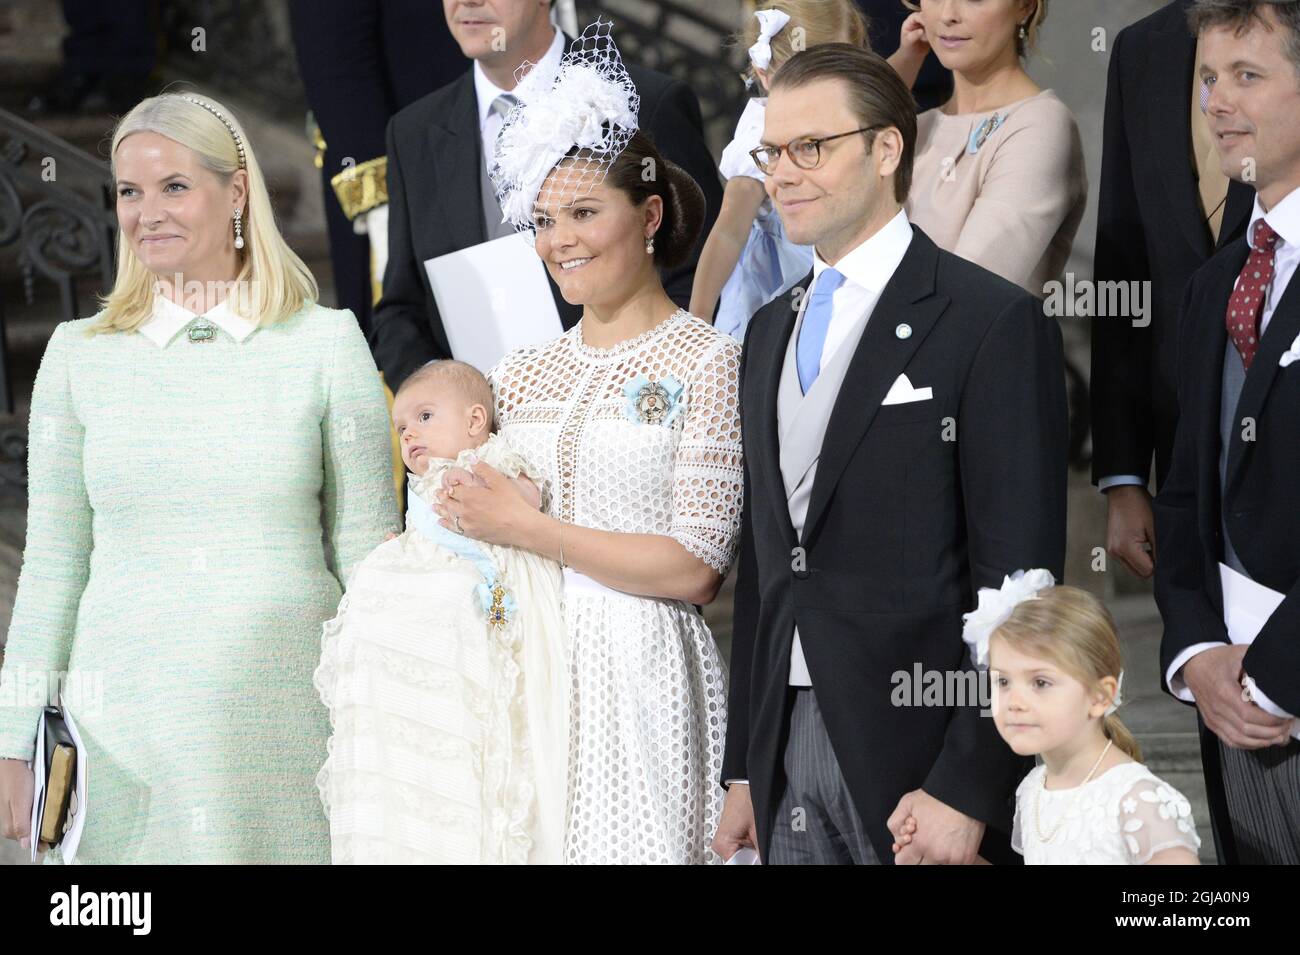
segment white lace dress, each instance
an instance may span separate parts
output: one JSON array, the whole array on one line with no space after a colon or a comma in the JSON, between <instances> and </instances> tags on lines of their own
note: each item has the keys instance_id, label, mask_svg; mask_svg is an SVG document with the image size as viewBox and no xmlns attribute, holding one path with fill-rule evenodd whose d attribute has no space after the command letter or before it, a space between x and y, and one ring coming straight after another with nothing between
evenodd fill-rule
<instances>
[{"instance_id":1,"label":"white lace dress","mask_svg":"<svg viewBox=\"0 0 1300 955\"><path fill-rule=\"evenodd\" d=\"M332 734L316 781L329 823L333 863L559 863L561 859L567 766L568 679L559 565L533 553L473 542L439 526L429 503L450 466L468 467L475 456L513 478L524 470L522 459L497 435L486 444L455 459L432 459L424 476L411 475L406 532L380 545L357 565L335 617L323 626L321 659L313 681L329 711ZM494 608L508 619L498 626L491 621Z\"/></svg>"},{"instance_id":2,"label":"white lace dress","mask_svg":"<svg viewBox=\"0 0 1300 955\"><path fill-rule=\"evenodd\" d=\"M721 573L726 573L738 545L743 481L738 393L739 343L680 309L647 333L605 350L583 344L581 323L549 343L512 352L491 371L500 431L543 477L549 513L565 522L614 532L667 535ZM724 797L719 781L726 724L726 674L717 647L699 612L686 602L621 594L566 569L564 601L571 660L570 754L565 856L568 863L696 863L717 861L709 847Z\"/></svg>"},{"instance_id":3,"label":"white lace dress","mask_svg":"<svg viewBox=\"0 0 1300 955\"><path fill-rule=\"evenodd\" d=\"M1142 865L1162 850L1181 846L1196 854L1200 846L1189 802L1180 792L1158 778L1143 763L1131 762L1117 765L1079 787L1062 790L1043 790L1046 766L1036 766L1018 786L1011 846L1023 855L1026 864L1097 864Z\"/></svg>"}]
</instances>

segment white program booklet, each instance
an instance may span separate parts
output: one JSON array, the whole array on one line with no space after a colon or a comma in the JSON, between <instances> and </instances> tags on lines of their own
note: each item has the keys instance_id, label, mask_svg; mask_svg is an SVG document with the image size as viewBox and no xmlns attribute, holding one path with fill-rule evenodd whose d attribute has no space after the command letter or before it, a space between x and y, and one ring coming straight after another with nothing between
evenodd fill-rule
<instances>
[{"instance_id":1,"label":"white program booklet","mask_svg":"<svg viewBox=\"0 0 1300 955\"><path fill-rule=\"evenodd\" d=\"M517 233L424 261L425 267L453 356L486 372L514 348L544 343L562 334L563 329L542 261L521 234Z\"/></svg>"}]
</instances>

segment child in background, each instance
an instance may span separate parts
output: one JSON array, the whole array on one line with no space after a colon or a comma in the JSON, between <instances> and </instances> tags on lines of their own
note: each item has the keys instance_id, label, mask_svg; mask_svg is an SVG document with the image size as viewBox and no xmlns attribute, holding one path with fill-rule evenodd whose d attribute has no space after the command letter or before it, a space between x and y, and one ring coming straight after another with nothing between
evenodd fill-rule
<instances>
[{"instance_id":1,"label":"child in background","mask_svg":"<svg viewBox=\"0 0 1300 955\"><path fill-rule=\"evenodd\" d=\"M738 123L734 140L723 151L720 168L726 184L718 218L705 243L696 270L689 311L709 321L717 307L714 325L741 340L749 320L758 309L795 285L812 270L812 248L791 244L765 190L765 177L748 153L759 146L763 132L766 95L750 99ZM769 0L754 15L741 39L748 47L750 66L744 75L748 87L756 84L766 94L772 74L797 51L828 42L846 42L867 47L867 20L852 0Z\"/></svg>"},{"instance_id":2,"label":"child in background","mask_svg":"<svg viewBox=\"0 0 1300 955\"><path fill-rule=\"evenodd\" d=\"M1121 654L1113 618L1098 599L1081 589L1056 585L1049 571L1038 569L1006 578L1001 590L981 589L978 610L965 616L964 637L978 666L989 666L992 683L994 721L1001 736L1016 753L1043 759L1018 786L1011 846L1024 856L1026 864L1197 864L1200 844L1187 798L1144 766L1135 740L1114 713L1120 704ZM910 843L917 830L915 818L908 816L896 837L895 853Z\"/></svg>"}]
</instances>

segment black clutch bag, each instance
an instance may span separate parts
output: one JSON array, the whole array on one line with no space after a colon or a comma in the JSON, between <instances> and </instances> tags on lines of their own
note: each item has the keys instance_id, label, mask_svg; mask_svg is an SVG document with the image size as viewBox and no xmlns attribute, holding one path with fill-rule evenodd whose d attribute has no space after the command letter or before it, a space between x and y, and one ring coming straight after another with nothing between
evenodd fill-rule
<instances>
[{"instance_id":1,"label":"black clutch bag","mask_svg":"<svg viewBox=\"0 0 1300 955\"><path fill-rule=\"evenodd\" d=\"M61 841L67 821L69 804L76 782L77 750L60 708L48 705L43 711L44 741L43 761L45 784L43 797L44 803L40 818L40 840L53 848Z\"/></svg>"}]
</instances>

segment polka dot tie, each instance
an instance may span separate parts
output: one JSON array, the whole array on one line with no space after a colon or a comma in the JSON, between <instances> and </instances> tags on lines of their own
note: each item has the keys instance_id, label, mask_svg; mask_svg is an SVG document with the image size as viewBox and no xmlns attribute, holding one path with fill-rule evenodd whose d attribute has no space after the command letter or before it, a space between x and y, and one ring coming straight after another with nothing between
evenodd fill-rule
<instances>
[{"instance_id":1,"label":"polka dot tie","mask_svg":"<svg viewBox=\"0 0 1300 955\"><path fill-rule=\"evenodd\" d=\"M1264 302L1274 276L1275 248L1280 236L1262 219L1254 225L1250 253L1229 302L1226 317L1227 330L1242 359L1244 368L1249 370L1258 347L1259 331L1259 320Z\"/></svg>"}]
</instances>

